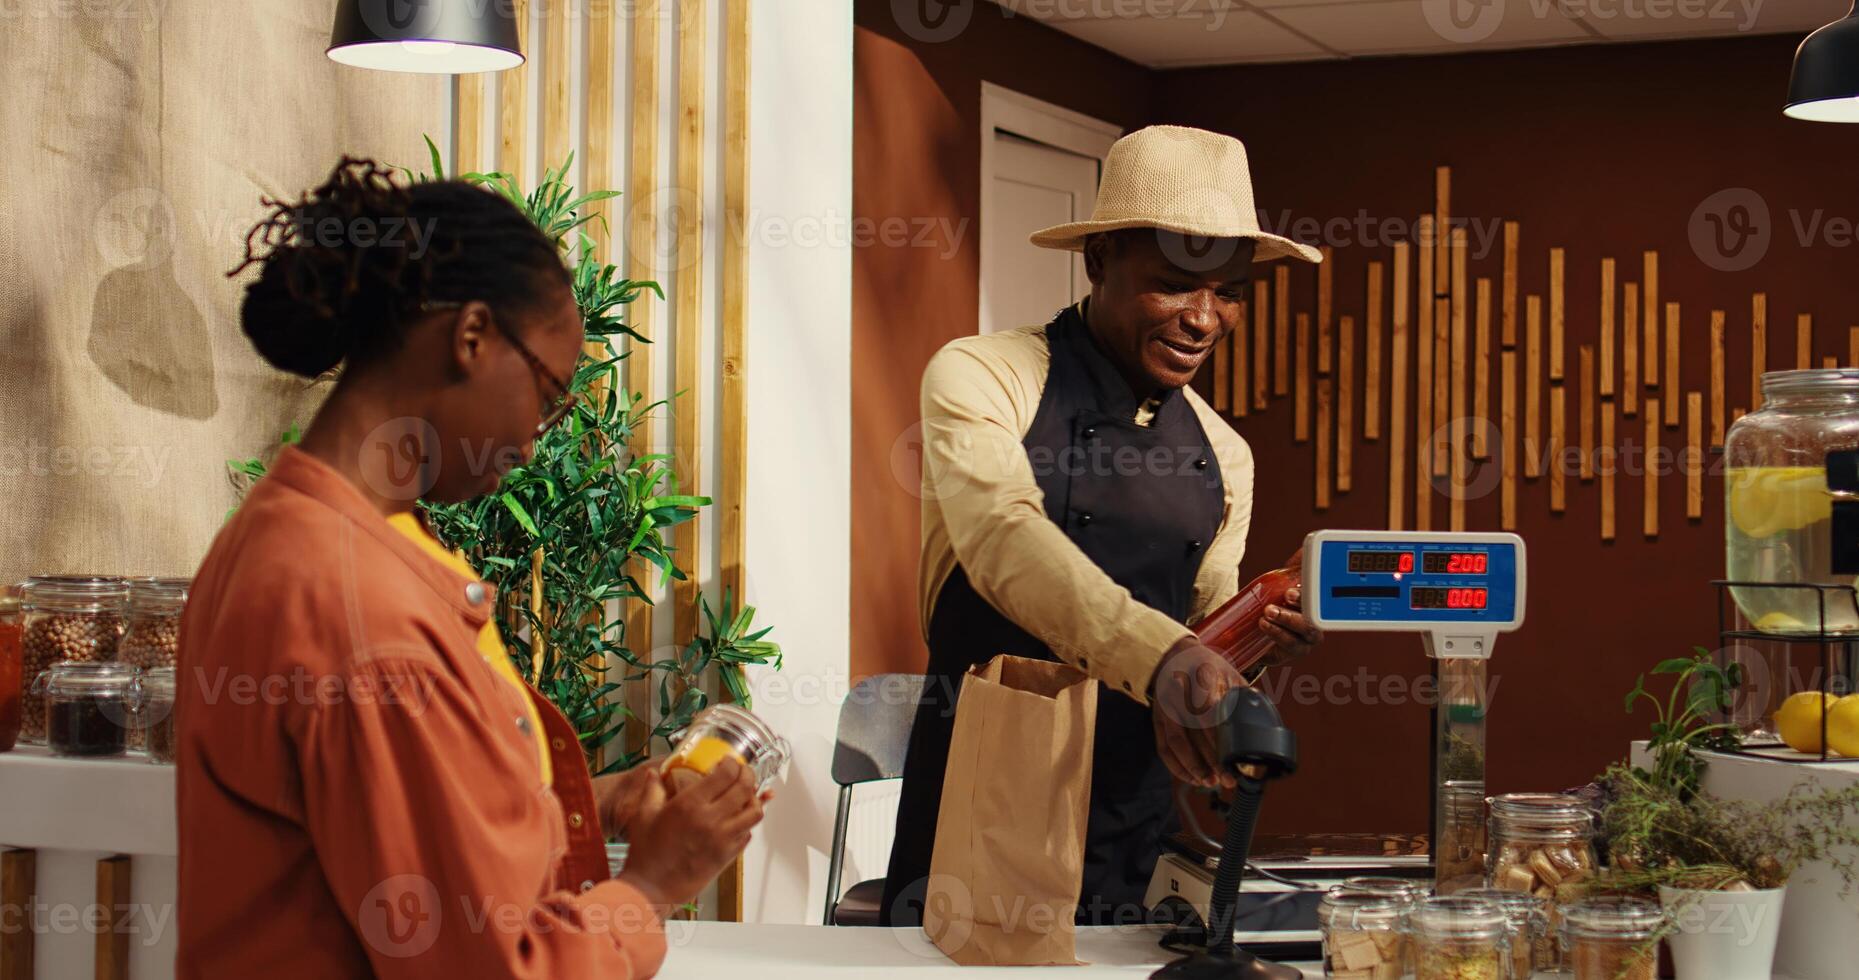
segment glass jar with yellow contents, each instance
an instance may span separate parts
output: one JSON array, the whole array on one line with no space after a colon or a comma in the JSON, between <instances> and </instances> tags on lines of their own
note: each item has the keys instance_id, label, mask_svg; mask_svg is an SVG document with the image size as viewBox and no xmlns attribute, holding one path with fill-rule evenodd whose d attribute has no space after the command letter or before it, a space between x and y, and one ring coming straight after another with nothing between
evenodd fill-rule
<instances>
[{"instance_id":1,"label":"glass jar with yellow contents","mask_svg":"<svg viewBox=\"0 0 1859 980\"><path fill-rule=\"evenodd\" d=\"M1853 575L1835 573L1831 527L1833 494L1828 491L1827 454L1859 448L1859 369L1773 371L1762 376L1760 408L1735 421L1725 439L1726 489L1726 577L1732 581L1780 584L1854 585ZM1859 633L1859 605L1851 589L1731 588L1736 604L1753 628L1774 634Z\"/></svg>"},{"instance_id":2,"label":"glass jar with yellow contents","mask_svg":"<svg viewBox=\"0 0 1859 980\"><path fill-rule=\"evenodd\" d=\"M751 769L760 788L766 791L780 779L791 756L790 744L753 713L736 705L715 704L700 712L682 734L673 751L661 767L675 788L701 779L725 759L731 759Z\"/></svg>"}]
</instances>

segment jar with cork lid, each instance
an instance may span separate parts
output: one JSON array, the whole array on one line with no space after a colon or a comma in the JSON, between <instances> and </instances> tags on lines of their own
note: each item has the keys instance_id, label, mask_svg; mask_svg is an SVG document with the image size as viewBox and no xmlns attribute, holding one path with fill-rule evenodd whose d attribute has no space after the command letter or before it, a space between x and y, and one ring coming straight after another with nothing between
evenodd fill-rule
<instances>
[{"instance_id":1,"label":"jar with cork lid","mask_svg":"<svg viewBox=\"0 0 1859 980\"><path fill-rule=\"evenodd\" d=\"M22 591L23 634L22 639L22 741L38 745L46 742L46 705L39 679L59 662L90 663L114 661L123 631L128 587L122 578L95 576L37 576L27 580Z\"/></svg>"}]
</instances>

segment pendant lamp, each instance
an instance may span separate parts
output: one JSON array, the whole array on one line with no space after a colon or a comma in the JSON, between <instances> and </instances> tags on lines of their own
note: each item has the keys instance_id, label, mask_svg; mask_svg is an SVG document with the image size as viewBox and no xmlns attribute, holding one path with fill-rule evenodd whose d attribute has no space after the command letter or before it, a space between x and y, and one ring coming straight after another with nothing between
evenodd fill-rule
<instances>
[{"instance_id":1,"label":"pendant lamp","mask_svg":"<svg viewBox=\"0 0 1859 980\"><path fill-rule=\"evenodd\" d=\"M1844 19L1819 28L1803 40L1796 53L1785 114L1793 118L1812 121L1859 123L1859 2Z\"/></svg>"},{"instance_id":2,"label":"pendant lamp","mask_svg":"<svg viewBox=\"0 0 1859 980\"><path fill-rule=\"evenodd\" d=\"M513 0L339 0L328 55L331 59L345 65L389 71L458 74L506 70L523 64Z\"/></svg>"}]
</instances>

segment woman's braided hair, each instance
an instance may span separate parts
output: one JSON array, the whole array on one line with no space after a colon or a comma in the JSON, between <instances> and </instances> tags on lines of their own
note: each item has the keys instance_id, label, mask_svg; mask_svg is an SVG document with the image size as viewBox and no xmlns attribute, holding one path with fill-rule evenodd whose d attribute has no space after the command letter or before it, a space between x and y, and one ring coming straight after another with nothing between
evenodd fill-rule
<instances>
[{"instance_id":1,"label":"woman's braided hair","mask_svg":"<svg viewBox=\"0 0 1859 980\"><path fill-rule=\"evenodd\" d=\"M554 290L571 282L557 247L520 209L503 197L478 186L455 180L406 184L375 161L344 156L324 183L297 201L262 200L270 212L246 234L244 259L229 277L257 264L261 273L246 289L241 311L242 328L262 358L282 370L314 379L341 366L352 368L393 352L403 340L405 328L427 303L481 301L503 315L536 308Z\"/></svg>"}]
</instances>

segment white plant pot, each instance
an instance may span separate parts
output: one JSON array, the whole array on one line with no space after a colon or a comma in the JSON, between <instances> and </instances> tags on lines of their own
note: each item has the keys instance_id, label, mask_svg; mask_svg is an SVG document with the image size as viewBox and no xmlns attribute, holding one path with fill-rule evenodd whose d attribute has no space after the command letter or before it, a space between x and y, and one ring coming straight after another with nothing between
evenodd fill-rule
<instances>
[{"instance_id":1,"label":"white plant pot","mask_svg":"<svg viewBox=\"0 0 1859 980\"><path fill-rule=\"evenodd\" d=\"M1768 980L1772 975L1772 966L1777 946L1785 889L1734 892L1686 890L1660 887L1661 902L1674 921L1674 929L1668 939L1678 980Z\"/></svg>"}]
</instances>

